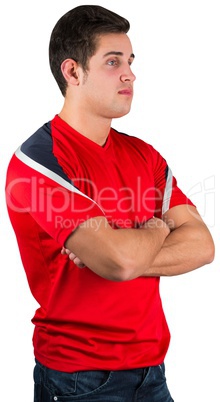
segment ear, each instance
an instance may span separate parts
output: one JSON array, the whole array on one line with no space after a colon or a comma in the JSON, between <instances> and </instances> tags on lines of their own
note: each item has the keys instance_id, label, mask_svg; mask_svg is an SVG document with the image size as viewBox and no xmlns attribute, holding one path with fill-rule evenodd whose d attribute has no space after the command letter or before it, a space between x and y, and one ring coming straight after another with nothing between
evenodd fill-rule
<instances>
[{"instance_id":1,"label":"ear","mask_svg":"<svg viewBox=\"0 0 220 402\"><path fill-rule=\"evenodd\" d=\"M68 84L73 85L79 85L79 66L77 62L75 60L71 59L67 59L63 61L61 65L61 70L64 77Z\"/></svg>"}]
</instances>

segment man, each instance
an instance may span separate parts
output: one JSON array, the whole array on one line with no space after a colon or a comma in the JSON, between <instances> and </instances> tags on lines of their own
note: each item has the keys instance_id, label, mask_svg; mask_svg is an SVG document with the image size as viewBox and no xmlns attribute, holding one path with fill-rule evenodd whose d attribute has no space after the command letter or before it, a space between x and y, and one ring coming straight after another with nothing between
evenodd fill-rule
<instances>
[{"instance_id":1,"label":"man","mask_svg":"<svg viewBox=\"0 0 220 402\"><path fill-rule=\"evenodd\" d=\"M166 383L164 361L169 344L170 336L159 295L159 277L186 273L211 262L214 257L214 245L210 234L192 202L180 190L165 159L151 146L139 139L116 131L111 126L112 119L126 115L130 110L133 94L134 75L131 68L134 58L133 50L128 36L129 24L127 20L110 11L98 6L81 6L67 12L56 24L51 35L49 53L51 70L64 97L64 104L61 112L25 141L12 157L7 173L6 192L9 215L16 235L22 259L31 291L40 306L33 319L35 327L33 340L36 365L34 370L35 388L35 402L63 401L168 402L173 401Z\"/></svg>"}]
</instances>

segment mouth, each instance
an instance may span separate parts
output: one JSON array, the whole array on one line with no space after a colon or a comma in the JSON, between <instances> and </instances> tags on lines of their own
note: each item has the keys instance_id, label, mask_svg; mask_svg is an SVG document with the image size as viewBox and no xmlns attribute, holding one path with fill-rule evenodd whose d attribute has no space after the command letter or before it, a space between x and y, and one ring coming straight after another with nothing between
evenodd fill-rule
<instances>
[{"instance_id":1,"label":"mouth","mask_svg":"<svg viewBox=\"0 0 220 402\"><path fill-rule=\"evenodd\" d=\"M118 91L119 94L123 95L132 96L133 94L133 90L131 89L127 89L129 88Z\"/></svg>"}]
</instances>

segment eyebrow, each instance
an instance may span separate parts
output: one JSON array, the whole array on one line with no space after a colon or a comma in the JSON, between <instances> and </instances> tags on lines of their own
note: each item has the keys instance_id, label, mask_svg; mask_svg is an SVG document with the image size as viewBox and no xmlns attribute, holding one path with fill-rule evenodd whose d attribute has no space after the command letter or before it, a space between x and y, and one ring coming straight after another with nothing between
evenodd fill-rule
<instances>
[{"instance_id":1,"label":"eyebrow","mask_svg":"<svg viewBox=\"0 0 220 402\"><path fill-rule=\"evenodd\" d=\"M111 55L123 56L123 53L118 51L110 51L106 53L106 55L105 53L103 57L105 57ZM133 58L134 60L135 56L133 53L132 53L131 52L130 58Z\"/></svg>"}]
</instances>

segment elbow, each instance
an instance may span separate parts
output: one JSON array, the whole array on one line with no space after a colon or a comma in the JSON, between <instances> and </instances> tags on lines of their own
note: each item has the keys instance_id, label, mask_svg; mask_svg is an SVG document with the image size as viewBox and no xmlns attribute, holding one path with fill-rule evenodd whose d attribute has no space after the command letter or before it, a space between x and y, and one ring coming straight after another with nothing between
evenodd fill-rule
<instances>
[{"instance_id":1,"label":"elbow","mask_svg":"<svg viewBox=\"0 0 220 402\"><path fill-rule=\"evenodd\" d=\"M210 241L208 245L207 243L205 247L206 252L205 254L206 264L209 264L213 262L215 257L215 246L213 241Z\"/></svg>"},{"instance_id":2,"label":"elbow","mask_svg":"<svg viewBox=\"0 0 220 402\"><path fill-rule=\"evenodd\" d=\"M112 268L107 278L113 281L122 282L131 280L136 278L141 275L140 274L137 265L134 260L127 258L123 257L118 261L114 261Z\"/></svg>"},{"instance_id":3,"label":"elbow","mask_svg":"<svg viewBox=\"0 0 220 402\"><path fill-rule=\"evenodd\" d=\"M209 237L207 240L207 238L205 239L200 247L200 266L202 266L207 265L212 263L215 257L215 246L212 238Z\"/></svg>"}]
</instances>

